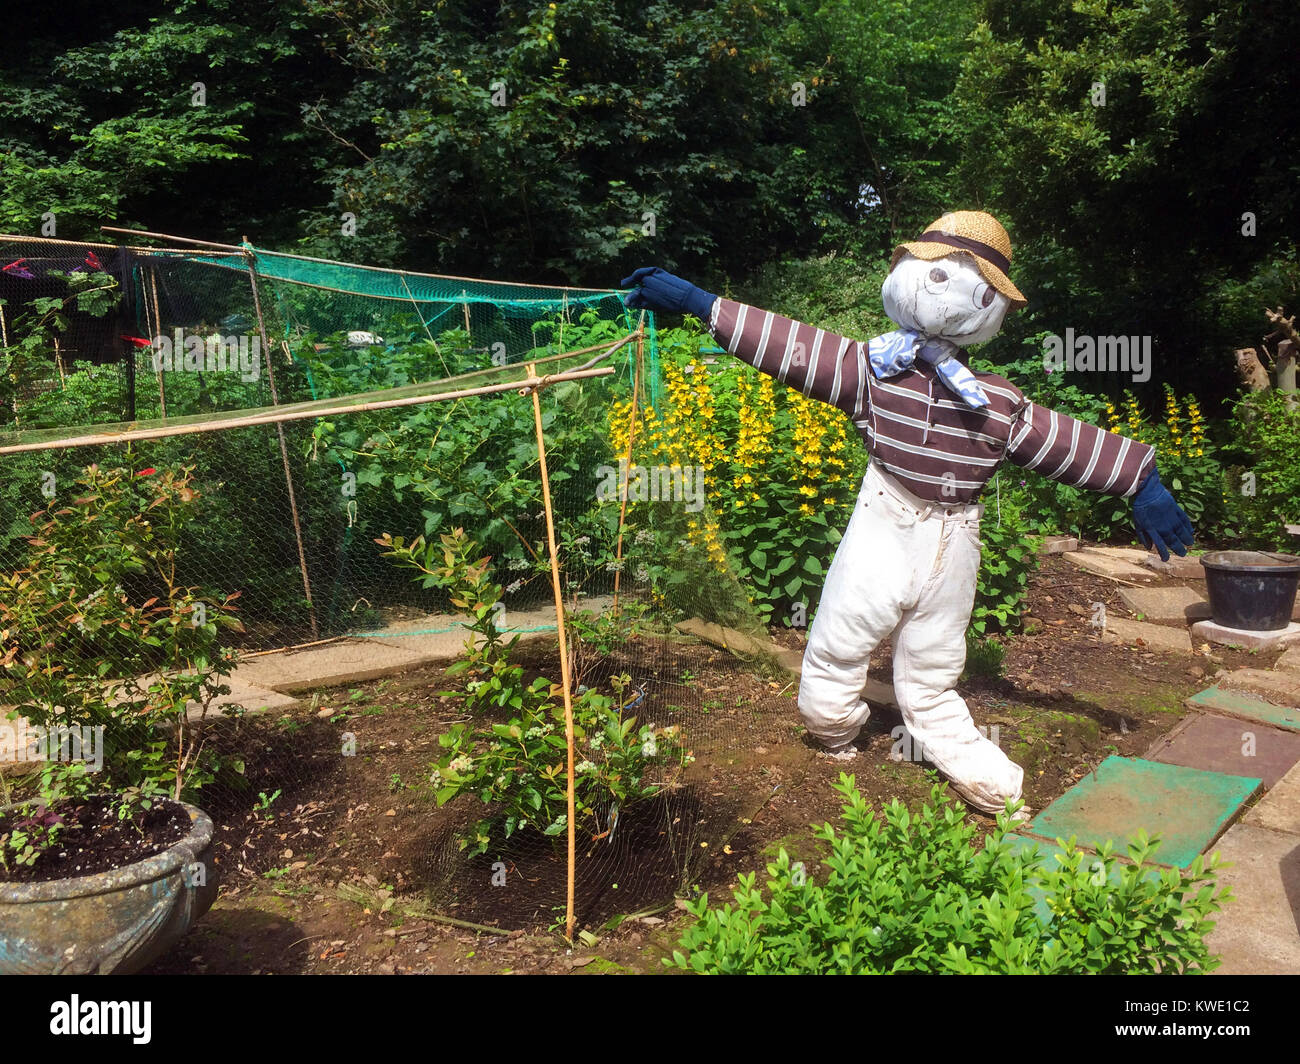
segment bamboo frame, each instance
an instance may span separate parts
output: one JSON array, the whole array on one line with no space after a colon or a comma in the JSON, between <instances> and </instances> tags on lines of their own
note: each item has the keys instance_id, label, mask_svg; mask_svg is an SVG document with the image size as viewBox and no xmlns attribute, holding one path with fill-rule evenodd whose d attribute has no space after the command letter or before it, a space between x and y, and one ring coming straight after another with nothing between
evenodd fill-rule
<instances>
[{"instance_id":1,"label":"bamboo frame","mask_svg":"<svg viewBox=\"0 0 1300 1064\"><path fill-rule=\"evenodd\" d=\"M566 906L566 939L572 943L575 924L576 841L575 740L571 681L557 545L541 414L540 391L545 385L545 380L531 388L535 428L543 495L554 602L556 612L566 737L567 863ZM529 363L528 368L531 377L536 377L536 364Z\"/></svg>"},{"instance_id":2,"label":"bamboo frame","mask_svg":"<svg viewBox=\"0 0 1300 1064\"><path fill-rule=\"evenodd\" d=\"M41 442L1 445L0 454L40 451L61 448L109 445L136 440L154 439L330 416L338 416L518 390L522 391L564 381L612 375L615 371L608 366L536 377L473 388L437 393L425 393L391 400L299 410L289 407L270 413L207 422L114 432L105 432Z\"/></svg>"},{"instance_id":3,"label":"bamboo frame","mask_svg":"<svg viewBox=\"0 0 1300 1064\"><path fill-rule=\"evenodd\" d=\"M291 514L291 517L305 598L308 608L312 637L319 637L318 621L312 596L309 572L307 565L300 520L283 423L275 423ZM250 283L262 346L266 354L265 363L273 406L279 405L271 355L271 349L261 306L255 257L251 250L245 250Z\"/></svg>"},{"instance_id":4,"label":"bamboo frame","mask_svg":"<svg viewBox=\"0 0 1300 1064\"><path fill-rule=\"evenodd\" d=\"M616 550L616 566L614 574L614 585L612 609L613 616L617 616L619 612L619 600L625 523L628 504L628 484L627 479L630 475L636 428L637 408L643 373L644 331L644 319L645 315L643 310L637 332L637 344L628 437L624 468L627 472L621 472L623 482L620 494L620 510Z\"/></svg>"},{"instance_id":5,"label":"bamboo frame","mask_svg":"<svg viewBox=\"0 0 1300 1064\"><path fill-rule=\"evenodd\" d=\"M149 272L151 288L155 336L161 335L161 324L160 305L158 297L157 278L157 271L151 265ZM166 418L166 403L164 371L160 362L157 368L157 379L159 391L159 401L160 417ZM146 296L146 307L149 300Z\"/></svg>"},{"instance_id":6,"label":"bamboo frame","mask_svg":"<svg viewBox=\"0 0 1300 1064\"><path fill-rule=\"evenodd\" d=\"M301 261L343 266L353 270L364 270L440 280L466 281L479 285L515 288L533 288L550 291L584 293L589 296L615 295L614 290L581 288L579 287L493 280L452 275L445 275L413 271L397 271L389 268L342 262L318 257L282 252L274 252L277 257L295 259ZM181 237L163 233L100 225L100 231L121 233L134 236L160 239L244 254L246 247ZM157 248L142 248L155 252L168 250ZM97 246L114 247L118 245L105 244ZM63 241L67 243L86 243L77 241Z\"/></svg>"}]
</instances>

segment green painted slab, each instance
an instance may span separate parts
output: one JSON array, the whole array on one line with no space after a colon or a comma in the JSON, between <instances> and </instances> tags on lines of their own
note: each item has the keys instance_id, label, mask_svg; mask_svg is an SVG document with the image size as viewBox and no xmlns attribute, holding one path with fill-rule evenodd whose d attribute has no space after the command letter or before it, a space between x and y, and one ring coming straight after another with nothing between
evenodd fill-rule
<instances>
[{"instance_id":1,"label":"green painted slab","mask_svg":"<svg viewBox=\"0 0 1300 1064\"><path fill-rule=\"evenodd\" d=\"M1162 864L1184 868L1211 845L1244 802L1261 788L1261 780L1151 761L1110 756L1026 826L1025 831L1049 841L1075 836L1079 844L1095 849L1109 839L1121 855L1126 852L1127 842L1141 829L1162 839L1156 858Z\"/></svg>"},{"instance_id":2,"label":"green painted slab","mask_svg":"<svg viewBox=\"0 0 1300 1064\"><path fill-rule=\"evenodd\" d=\"M1214 686L1189 697L1184 703L1191 708L1227 714L1240 718L1300 731L1300 709L1273 704L1250 694L1222 689Z\"/></svg>"}]
</instances>

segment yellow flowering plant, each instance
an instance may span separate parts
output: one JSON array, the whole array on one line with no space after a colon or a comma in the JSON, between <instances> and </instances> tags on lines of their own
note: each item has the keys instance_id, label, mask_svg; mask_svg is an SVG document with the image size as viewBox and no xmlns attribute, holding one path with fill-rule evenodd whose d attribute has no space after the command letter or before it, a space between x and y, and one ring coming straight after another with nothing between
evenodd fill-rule
<instances>
[{"instance_id":1,"label":"yellow flowering plant","mask_svg":"<svg viewBox=\"0 0 1300 1064\"><path fill-rule=\"evenodd\" d=\"M689 594L704 594L704 584L739 587L764 619L783 616L798 623L812 614L830 560L853 502L865 462L863 447L843 412L807 398L741 362L725 357L702 330L687 327L660 334L664 386L661 404L640 412L633 461L646 466L666 464L700 472L705 504L696 512L687 512L674 524L660 502L657 520L682 534L673 551L683 558L678 573L659 572L661 581L676 581ZM611 411L611 446L616 453L626 451L630 402Z\"/></svg>"}]
</instances>

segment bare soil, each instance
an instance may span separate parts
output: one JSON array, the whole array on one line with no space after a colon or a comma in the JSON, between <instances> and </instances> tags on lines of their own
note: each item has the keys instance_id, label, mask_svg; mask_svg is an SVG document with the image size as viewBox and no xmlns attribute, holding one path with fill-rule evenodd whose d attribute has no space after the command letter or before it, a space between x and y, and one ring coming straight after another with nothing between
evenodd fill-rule
<instances>
[{"instance_id":1,"label":"bare soil","mask_svg":"<svg viewBox=\"0 0 1300 1064\"><path fill-rule=\"evenodd\" d=\"M0 882L42 882L84 876L125 867L164 851L187 836L191 822L183 806L170 800L158 801L126 818L120 817L110 797L97 797L84 800L67 799L44 806L31 806L0 814L0 840L14 832L40 838L48 829L57 832L53 843L41 849L30 863L19 863L18 854L11 846L0 857Z\"/></svg>"}]
</instances>

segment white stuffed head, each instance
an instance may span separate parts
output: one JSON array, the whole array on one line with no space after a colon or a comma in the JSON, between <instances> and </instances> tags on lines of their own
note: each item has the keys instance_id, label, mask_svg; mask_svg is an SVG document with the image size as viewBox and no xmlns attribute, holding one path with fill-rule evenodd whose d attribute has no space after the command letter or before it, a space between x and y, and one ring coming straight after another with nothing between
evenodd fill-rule
<instances>
[{"instance_id":1,"label":"white stuffed head","mask_svg":"<svg viewBox=\"0 0 1300 1064\"><path fill-rule=\"evenodd\" d=\"M888 275L882 287L883 306L890 319L900 326L928 336L943 337L960 347L985 342L997 333L1012 305L1011 300L985 279L970 256L958 253L927 261L905 253Z\"/></svg>"},{"instance_id":2,"label":"white stuffed head","mask_svg":"<svg viewBox=\"0 0 1300 1064\"><path fill-rule=\"evenodd\" d=\"M1007 313L1028 303L1009 277L1012 248L1006 231L993 216L981 211L956 211L945 214L929 225L917 240L901 244L894 250L889 274L881 288L885 312L901 327L929 336L941 337L960 347L985 342L997 333Z\"/></svg>"}]
</instances>

